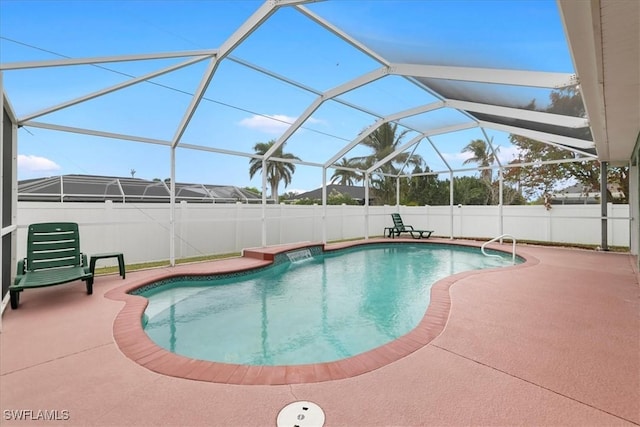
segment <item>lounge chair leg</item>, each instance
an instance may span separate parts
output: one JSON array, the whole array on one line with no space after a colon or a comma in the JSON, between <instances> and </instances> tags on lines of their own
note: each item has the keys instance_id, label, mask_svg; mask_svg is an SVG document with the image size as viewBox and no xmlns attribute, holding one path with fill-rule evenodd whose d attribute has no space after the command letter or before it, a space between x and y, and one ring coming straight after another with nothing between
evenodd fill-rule
<instances>
[{"instance_id":1,"label":"lounge chair leg","mask_svg":"<svg viewBox=\"0 0 640 427\"><path fill-rule=\"evenodd\" d=\"M93 279L91 278L86 281L86 285L87 293L88 295L92 295L93 291Z\"/></svg>"},{"instance_id":2,"label":"lounge chair leg","mask_svg":"<svg viewBox=\"0 0 640 427\"><path fill-rule=\"evenodd\" d=\"M19 304L19 299L20 293L18 292L10 291L10 298L11 308L13 309L17 309Z\"/></svg>"}]
</instances>

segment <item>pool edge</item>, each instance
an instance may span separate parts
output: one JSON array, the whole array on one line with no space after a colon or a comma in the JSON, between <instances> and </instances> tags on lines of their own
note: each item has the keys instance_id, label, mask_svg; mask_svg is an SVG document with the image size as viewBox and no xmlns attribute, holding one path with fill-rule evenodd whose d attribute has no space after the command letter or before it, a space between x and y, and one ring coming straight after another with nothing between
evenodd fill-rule
<instances>
[{"instance_id":1,"label":"pool edge","mask_svg":"<svg viewBox=\"0 0 640 427\"><path fill-rule=\"evenodd\" d=\"M471 276L529 267L539 263L538 259L518 249L517 254L526 260L522 263L509 267L467 271L449 276L434 283L431 290L431 301L421 321L413 330L393 341L358 355L338 361L312 364L281 366L251 366L199 360L171 353L154 343L143 330L141 320L148 301L143 297L128 293L155 281L189 274L204 275L222 272L219 268L206 272L189 273L165 271L144 280L136 280L108 291L106 295L109 299L123 301L125 305L116 316L113 325L113 338L120 351L128 358L141 366L159 374L186 379L224 384L247 385L279 385L321 382L351 378L379 369L401 359L426 346L443 332L448 321L451 307L450 287L462 279ZM481 243L472 241L455 241L440 239L368 239L323 246L325 252L376 243L425 243L480 247ZM318 243L307 242L297 245L285 245L280 248L274 247L267 248L269 254L280 253L308 246L317 246ZM273 261L264 260L244 269L263 268ZM491 249L508 252L494 245Z\"/></svg>"}]
</instances>

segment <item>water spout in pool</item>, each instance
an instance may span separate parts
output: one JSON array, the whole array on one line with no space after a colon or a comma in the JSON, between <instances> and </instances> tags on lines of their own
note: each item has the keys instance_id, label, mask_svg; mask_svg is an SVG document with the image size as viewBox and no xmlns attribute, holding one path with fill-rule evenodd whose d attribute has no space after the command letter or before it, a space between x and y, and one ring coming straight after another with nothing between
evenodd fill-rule
<instances>
[{"instance_id":1,"label":"water spout in pool","mask_svg":"<svg viewBox=\"0 0 640 427\"><path fill-rule=\"evenodd\" d=\"M302 249L304 250L299 250L285 253L287 256L292 263L301 262L312 258L311 250L307 249Z\"/></svg>"}]
</instances>

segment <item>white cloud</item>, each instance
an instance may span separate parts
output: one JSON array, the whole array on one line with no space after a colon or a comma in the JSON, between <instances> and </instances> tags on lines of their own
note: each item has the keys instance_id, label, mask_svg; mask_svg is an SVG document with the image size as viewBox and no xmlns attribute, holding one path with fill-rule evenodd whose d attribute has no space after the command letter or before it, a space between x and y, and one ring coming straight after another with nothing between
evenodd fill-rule
<instances>
[{"instance_id":1,"label":"white cloud","mask_svg":"<svg viewBox=\"0 0 640 427\"><path fill-rule=\"evenodd\" d=\"M257 130L272 134L282 134L295 120L295 118L284 115L279 115L265 116L255 115L251 117L243 119L239 122L240 125L248 128Z\"/></svg>"},{"instance_id":2,"label":"white cloud","mask_svg":"<svg viewBox=\"0 0 640 427\"><path fill-rule=\"evenodd\" d=\"M277 115L254 115L251 117L243 119L239 122L240 125L249 128L272 134L281 134L295 122L296 118L284 115L275 114ZM307 122L314 123L319 123L320 121L312 118L308 118Z\"/></svg>"},{"instance_id":3,"label":"white cloud","mask_svg":"<svg viewBox=\"0 0 640 427\"><path fill-rule=\"evenodd\" d=\"M467 152L460 152L458 153L442 153L442 155L446 161L460 161L462 162L474 156L471 153Z\"/></svg>"},{"instance_id":4,"label":"white cloud","mask_svg":"<svg viewBox=\"0 0 640 427\"><path fill-rule=\"evenodd\" d=\"M515 146L500 146L499 149L498 158L502 164L506 164L518 157L519 153L519 148Z\"/></svg>"},{"instance_id":5,"label":"white cloud","mask_svg":"<svg viewBox=\"0 0 640 427\"><path fill-rule=\"evenodd\" d=\"M18 168L25 172L30 172L53 171L60 170L61 168L58 164L51 160L44 157L33 155L27 155L19 154L17 160Z\"/></svg>"}]
</instances>

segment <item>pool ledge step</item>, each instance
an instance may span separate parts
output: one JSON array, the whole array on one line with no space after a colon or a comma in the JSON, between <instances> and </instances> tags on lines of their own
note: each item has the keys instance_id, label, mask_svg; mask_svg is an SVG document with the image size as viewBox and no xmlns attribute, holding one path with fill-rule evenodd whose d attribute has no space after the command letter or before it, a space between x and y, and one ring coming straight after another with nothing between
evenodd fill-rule
<instances>
[{"instance_id":1,"label":"pool ledge step","mask_svg":"<svg viewBox=\"0 0 640 427\"><path fill-rule=\"evenodd\" d=\"M291 244L262 247L244 249L242 253L243 257L251 258L266 261L273 261L276 255L282 253L294 250L318 246L324 247L324 244L320 242L301 242Z\"/></svg>"}]
</instances>

